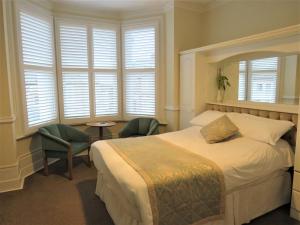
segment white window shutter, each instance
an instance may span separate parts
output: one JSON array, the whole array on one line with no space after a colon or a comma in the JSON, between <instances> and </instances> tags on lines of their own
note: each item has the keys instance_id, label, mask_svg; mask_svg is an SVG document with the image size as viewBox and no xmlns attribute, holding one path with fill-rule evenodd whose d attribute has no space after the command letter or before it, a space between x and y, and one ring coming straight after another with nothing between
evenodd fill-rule
<instances>
[{"instance_id":1,"label":"white window shutter","mask_svg":"<svg viewBox=\"0 0 300 225\"><path fill-rule=\"evenodd\" d=\"M64 118L75 118L90 117L90 112L89 89L89 78L87 72L63 72L62 76L63 86L64 111Z\"/></svg>"},{"instance_id":2,"label":"white window shutter","mask_svg":"<svg viewBox=\"0 0 300 225\"><path fill-rule=\"evenodd\" d=\"M239 81L238 96L238 100L241 101L245 101L246 99L246 61L240 61L239 64Z\"/></svg>"},{"instance_id":3,"label":"white window shutter","mask_svg":"<svg viewBox=\"0 0 300 225\"><path fill-rule=\"evenodd\" d=\"M94 74L94 88L95 114L97 117L104 116L118 116L119 112L118 87L118 73L117 69L118 65L117 58L117 30L107 29L93 28L93 58L94 68L93 66Z\"/></svg>"},{"instance_id":4,"label":"white window shutter","mask_svg":"<svg viewBox=\"0 0 300 225\"><path fill-rule=\"evenodd\" d=\"M22 52L25 91L27 118L27 127L29 128L47 123L56 120L57 116L56 82L54 64L53 41L53 30L52 17L45 18L33 16L26 12L20 11L20 21Z\"/></svg>"},{"instance_id":5,"label":"white window shutter","mask_svg":"<svg viewBox=\"0 0 300 225\"><path fill-rule=\"evenodd\" d=\"M86 118L90 118L90 92L88 64L88 41L87 26L77 26L65 24L60 24L59 28L60 36L59 34L60 39L61 61L62 79L63 99L64 117L65 119Z\"/></svg>"},{"instance_id":6,"label":"white window shutter","mask_svg":"<svg viewBox=\"0 0 300 225\"><path fill-rule=\"evenodd\" d=\"M243 100L247 99L251 101L258 102L276 103L277 93L278 67L279 61L279 57L272 57L268 58L259 59L244 61L240 61L239 68L239 92L238 99Z\"/></svg>"},{"instance_id":7,"label":"white window shutter","mask_svg":"<svg viewBox=\"0 0 300 225\"><path fill-rule=\"evenodd\" d=\"M251 84L250 83L251 88L250 93L250 101L261 102L276 103L277 86L278 72L277 73L278 67L278 57L269 58L254 60L251 61L249 67L249 72L250 76L249 76Z\"/></svg>"},{"instance_id":8,"label":"white window shutter","mask_svg":"<svg viewBox=\"0 0 300 225\"><path fill-rule=\"evenodd\" d=\"M118 114L118 85L117 74L113 72L112 73L106 72L95 72L95 105L95 112L96 116L117 116Z\"/></svg>"},{"instance_id":9,"label":"white window shutter","mask_svg":"<svg viewBox=\"0 0 300 225\"><path fill-rule=\"evenodd\" d=\"M126 97L126 113L133 115L152 116L156 115L155 114L155 74L152 72L128 72L125 77L126 89L125 95Z\"/></svg>"},{"instance_id":10,"label":"white window shutter","mask_svg":"<svg viewBox=\"0 0 300 225\"><path fill-rule=\"evenodd\" d=\"M148 26L150 27L135 28L124 30L124 47L125 69L124 79L125 97L125 113L130 116L148 116L153 117L156 113L156 30L154 26Z\"/></svg>"},{"instance_id":11,"label":"white window shutter","mask_svg":"<svg viewBox=\"0 0 300 225\"><path fill-rule=\"evenodd\" d=\"M117 69L117 33L115 30L101 29L97 28L93 28L93 46L94 64L94 68L99 69Z\"/></svg>"},{"instance_id":12,"label":"white window shutter","mask_svg":"<svg viewBox=\"0 0 300 225\"><path fill-rule=\"evenodd\" d=\"M61 60L62 68L87 68L88 66L87 39L87 27L62 25L60 26L60 30Z\"/></svg>"}]
</instances>

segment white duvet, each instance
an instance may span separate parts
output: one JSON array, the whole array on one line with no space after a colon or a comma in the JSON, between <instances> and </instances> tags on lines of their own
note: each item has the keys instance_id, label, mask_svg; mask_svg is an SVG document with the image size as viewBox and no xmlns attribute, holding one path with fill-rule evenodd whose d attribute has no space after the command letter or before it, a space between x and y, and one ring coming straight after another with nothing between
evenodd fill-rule
<instances>
[{"instance_id":1,"label":"white duvet","mask_svg":"<svg viewBox=\"0 0 300 225\"><path fill-rule=\"evenodd\" d=\"M279 170L285 169L293 165L294 155L287 141L281 140L274 146L260 142L244 137L238 137L228 141L214 144L207 144L200 133L201 127L194 126L181 131L162 134L157 136L162 139L182 147L196 154L199 154L215 162L220 167L224 174L227 193L258 180ZM139 174L135 171L104 141L97 141L92 146L92 157L97 170L102 173L109 173L108 176L112 176L119 186L122 191L122 195L126 198L129 203L132 210L138 212L140 218L143 224L148 225L152 224L152 217L147 188L146 184Z\"/></svg>"}]
</instances>

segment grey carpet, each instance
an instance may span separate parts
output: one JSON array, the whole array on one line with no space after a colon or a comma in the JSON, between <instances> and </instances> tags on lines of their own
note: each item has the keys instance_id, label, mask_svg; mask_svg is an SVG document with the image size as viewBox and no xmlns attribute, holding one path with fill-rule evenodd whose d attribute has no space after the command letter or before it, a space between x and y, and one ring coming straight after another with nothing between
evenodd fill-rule
<instances>
[{"instance_id":1,"label":"grey carpet","mask_svg":"<svg viewBox=\"0 0 300 225\"><path fill-rule=\"evenodd\" d=\"M9 192L0 194L0 224L3 225L114 225L107 211L104 204L94 193L96 182L96 171L94 167L88 168L79 157L74 160L74 179L70 182L64 174L66 167L64 162L60 161L50 166L50 175L46 178L41 171L27 178L25 182L23 190ZM300 223L294 220L289 217L289 206L285 206L253 221L250 225L300 225Z\"/></svg>"}]
</instances>

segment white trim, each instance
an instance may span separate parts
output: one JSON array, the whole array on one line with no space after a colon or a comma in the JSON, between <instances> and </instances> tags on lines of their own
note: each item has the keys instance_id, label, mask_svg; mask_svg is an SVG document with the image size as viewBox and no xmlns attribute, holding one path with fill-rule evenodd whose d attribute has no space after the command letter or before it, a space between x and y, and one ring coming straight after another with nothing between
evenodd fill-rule
<instances>
[{"instance_id":1,"label":"white trim","mask_svg":"<svg viewBox=\"0 0 300 225\"><path fill-rule=\"evenodd\" d=\"M292 36L299 35L300 29L300 24L296 24L298 25L294 25L274 30L257 34L244 37L214 44L197 48L183 51L180 52L180 55L199 52L206 52L219 49L227 48L231 47L244 45L253 43L260 42L276 38L282 38Z\"/></svg>"},{"instance_id":2,"label":"white trim","mask_svg":"<svg viewBox=\"0 0 300 225\"><path fill-rule=\"evenodd\" d=\"M297 210L293 208L291 208L290 211L290 216L295 219L299 221L300 221L300 212Z\"/></svg>"},{"instance_id":3,"label":"white trim","mask_svg":"<svg viewBox=\"0 0 300 225\"><path fill-rule=\"evenodd\" d=\"M178 106L165 106L165 110L168 111L180 111L180 107Z\"/></svg>"},{"instance_id":4,"label":"white trim","mask_svg":"<svg viewBox=\"0 0 300 225\"><path fill-rule=\"evenodd\" d=\"M13 114L12 116L0 117L0 124L6 124L15 122L16 118L15 114L14 116Z\"/></svg>"},{"instance_id":5,"label":"white trim","mask_svg":"<svg viewBox=\"0 0 300 225\"><path fill-rule=\"evenodd\" d=\"M21 155L18 159L18 163L13 164L4 166L6 167L0 167L0 193L6 192L9 191L18 190L23 188L25 178L29 176L43 168L43 160L41 156L42 152L42 150L41 149L37 149L32 152ZM55 162L59 160L60 159L51 159L48 164L50 165ZM38 158L35 160L31 160L35 158Z\"/></svg>"}]
</instances>

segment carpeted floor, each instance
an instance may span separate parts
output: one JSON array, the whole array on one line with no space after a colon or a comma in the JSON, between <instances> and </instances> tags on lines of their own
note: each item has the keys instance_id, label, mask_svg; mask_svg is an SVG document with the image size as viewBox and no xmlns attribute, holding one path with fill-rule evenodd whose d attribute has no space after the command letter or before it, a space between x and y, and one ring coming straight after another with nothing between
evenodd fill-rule
<instances>
[{"instance_id":1,"label":"carpeted floor","mask_svg":"<svg viewBox=\"0 0 300 225\"><path fill-rule=\"evenodd\" d=\"M114 225L105 208L104 204L94 193L96 182L96 171L94 167L88 168L79 157L74 161L74 179L70 182L63 174L66 168L64 161L59 161L50 167L50 175L46 178L41 171L27 178L23 190L16 191L0 194L0 224L3 225ZM300 223L294 220L289 217L289 206L285 206L253 221L250 225L300 225Z\"/></svg>"}]
</instances>

